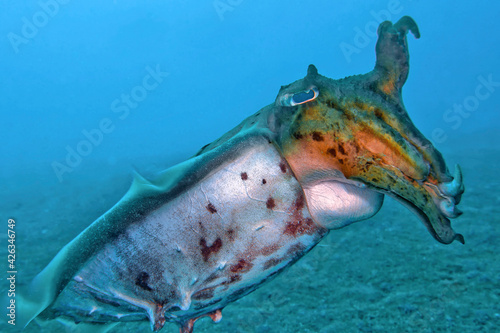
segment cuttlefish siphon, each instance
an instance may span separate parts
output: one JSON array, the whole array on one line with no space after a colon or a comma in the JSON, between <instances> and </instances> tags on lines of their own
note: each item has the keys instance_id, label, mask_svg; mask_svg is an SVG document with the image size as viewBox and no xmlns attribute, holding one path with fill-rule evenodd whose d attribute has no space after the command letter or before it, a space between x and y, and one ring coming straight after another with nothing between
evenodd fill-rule
<instances>
[{"instance_id":1,"label":"cuttlefish siphon","mask_svg":"<svg viewBox=\"0 0 500 333\"><path fill-rule=\"evenodd\" d=\"M105 330L120 322L149 321L153 331L158 331L168 322L178 324L181 333L192 332L196 320L207 315L216 322L221 319L221 310L230 303L250 293L294 263L317 244L328 232L371 217L379 211L385 194L393 197L417 214L435 239L441 243L464 242L463 236L454 232L449 220L462 214L457 207L464 189L460 167L451 175L441 154L412 123L402 102L402 87L408 77L409 59L406 34L409 30L419 39L418 27L411 17L404 16L396 24L386 21L379 25L375 67L370 73L334 80L320 75L314 65L310 65L304 78L281 88L275 102L263 108L217 140L207 145L191 158L162 172L152 181L136 175L130 189L120 201L62 249L28 287L20 303L18 319L23 326L35 319L39 321L58 319L82 331Z\"/></svg>"}]
</instances>

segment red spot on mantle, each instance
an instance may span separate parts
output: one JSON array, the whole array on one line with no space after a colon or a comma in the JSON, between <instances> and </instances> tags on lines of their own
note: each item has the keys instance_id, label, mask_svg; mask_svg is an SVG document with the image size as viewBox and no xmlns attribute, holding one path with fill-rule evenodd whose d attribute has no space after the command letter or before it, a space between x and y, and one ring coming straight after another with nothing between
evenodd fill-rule
<instances>
[{"instance_id":1,"label":"red spot on mantle","mask_svg":"<svg viewBox=\"0 0 500 333\"><path fill-rule=\"evenodd\" d=\"M287 171L287 167L284 161L281 161L279 165L280 169L281 169L282 173L286 173Z\"/></svg>"},{"instance_id":2,"label":"red spot on mantle","mask_svg":"<svg viewBox=\"0 0 500 333\"><path fill-rule=\"evenodd\" d=\"M234 241L235 235L235 230L233 229L228 229L227 231L227 235L230 241Z\"/></svg>"},{"instance_id":3,"label":"red spot on mantle","mask_svg":"<svg viewBox=\"0 0 500 333\"><path fill-rule=\"evenodd\" d=\"M225 285L231 284L233 283L241 280L241 276L238 274L233 274L229 277L231 278L227 281L224 281L220 284Z\"/></svg>"},{"instance_id":4,"label":"red spot on mantle","mask_svg":"<svg viewBox=\"0 0 500 333\"><path fill-rule=\"evenodd\" d=\"M217 253L221 248L222 246L222 242L220 238L216 239L211 246L207 246L207 244L205 238L201 238L200 241L201 251L204 261L206 262L213 253Z\"/></svg>"},{"instance_id":5,"label":"red spot on mantle","mask_svg":"<svg viewBox=\"0 0 500 333\"><path fill-rule=\"evenodd\" d=\"M209 203L206 207L208 211L212 214L216 213L217 211L217 210L213 204L211 203Z\"/></svg>"},{"instance_id":6,"label":"red spot on mantle","mask_svg":"<svg viewBox=\"0 0 500 333\"><path fill-rule=\"evenodd\" d=\"M308 218L304 219L300 219L295 221L289 222L287 222L284 234L290 235L296 237L299 235L307 234L312 235L317 230L316 226L311 218Z\"/></svg>"},{"instance_id":7,"label":"red spot on mantle","mask_svg":"<svg viewBox=\"0 0 500 333\"><path fill-rule=\"evenodd\" d=\"M293 204L290 210L292 214L292 220L286 222L286 226L284 232L284 234L296 237L300 235L306 234L313 235L317 230L317 226L311 218L304 218L302 211L305 205L305 198L301 192Z\"/></svg>"},{"instance_id":8,"label":"red spot on mantle","mask_svg":"<svg viewBox=\"0 0 500 333\"><path fill-rule=\"evenodd\" d=\"M234 273L245 272L249 271L253 266L253 264L243 259L240 259L237 264L235 264L230 267L230 271Z\"/></svg>"},{"instance_id":9,"label":"red spot on mantle","mask_svg":"<svg viewBox=\"0 0 500 333\"><path fill-rule=\"evenodd\" d=\"M272 209L276 206L275 201L272 197L269 197L266 202L266 206L268 209Z\"/></svg>"},{"instance_id":10,"label":"red spot on mantle","mask_svg":"<svg viewBox=\"0 0 500 333\"><path fill-rule=\"evenodd\" d=\"M271 244L273 245L266 246L262 248L261 253L264 256L268 256L274 253L280 249L281 247L281 245L277 244Z\"/></svg>"}]
</instances>

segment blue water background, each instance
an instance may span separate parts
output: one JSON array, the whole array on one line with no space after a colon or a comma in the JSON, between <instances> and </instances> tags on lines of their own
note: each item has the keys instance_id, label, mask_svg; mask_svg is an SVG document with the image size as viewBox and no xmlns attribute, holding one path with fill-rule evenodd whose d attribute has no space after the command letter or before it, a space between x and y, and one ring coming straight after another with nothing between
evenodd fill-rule
<instances>
[{"instance_id":1,"label":"blue water background","mask_svg":"<svg viewBox=\"0 0 500 333\"><path fill-rule=\"evenodd\" d=\"M280 87L303 77L309 64L314 63L322 75L337 78L369 72L374 67L376 38L371 35L362 43L356 39L357 31L371 28L387 15L394 21L405 15L411 15L419 25L422 36L419 41L409 36L411 60L410 76L404 88L404 101L411 117L421 131L430 139L438 138L437 148L444 149L462 135L477 133L474 146L491 145L499 124L500 87L496 86L472 111L461 114L447 111L474 95L482 77L500 83L500 36L498 29L500 4L492 1L311 1L168 1L66 1L44 23L41 4L49 1L1 1L0 6L0 134L3 177L30 172L35 165L43 170L53 170L55 161L65 165L68 152L86 139L84 132L97 128L103 119L111 119L113 129L67 173L46 172L48 184L92 173L94 160L109 164L111 174L117 168L148 168L140 162L153 157L167 165L185 159L259 109L273 102ZM142 83L149 69L158 67L169 75L122 119L112 109L112 103ZM13 35L23 38L25 20L40 25L35 34L21 43ZM354 46L357 51L347 56L340 46ZM215 9L216 3L226 4L225 11ZM439 136L433 137L437 128Z\"/></svg>"}]
</instances>

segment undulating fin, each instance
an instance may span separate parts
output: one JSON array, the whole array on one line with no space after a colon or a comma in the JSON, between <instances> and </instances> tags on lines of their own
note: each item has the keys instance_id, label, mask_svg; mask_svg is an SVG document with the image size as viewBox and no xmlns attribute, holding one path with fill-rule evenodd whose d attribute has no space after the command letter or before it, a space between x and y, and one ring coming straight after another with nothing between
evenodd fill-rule
<instances>
[{"instance_id":1,"label":"undulating fin","mask_svg":"<svg viewBox=\"0 0 500 333\"><path fill-rule=\"evenodd\" d=\"M147 179L143 176L135 169L133 169L133 178L132 183L129 190L132 190L137 188L141 188L149 186L154 186L154 185L151 181Z\"/></svg>"},{"instance_id":2,"label":"undulating fin","mask_svg":"<svg viewBox=\"0 0 500 333\"><path fill-rule=\"evenodd\" d=\"M71 279L85 261L108 242L119 234L130 224L161 203L154 200L145 199L163 191L164 196L156 200L169 200L168 190L181 191L175 188L184 185L180 180L188 170L195 169L196 165L205 164L204 159L191 159L162 172L154 184L137 173L129 190L121 200L113 207L88 227L74 239L64 247L59 252L43 270L36 276L28 287L23 291L22 295L29 296L29 299L19 295L18 325L24 327L45 310L55 299L59 293Z\"/></svg>"},{"instance_id":3,"label":"undulating fin","mask_svg":"<svg viewBox=\"0 0 500 333\"><path fill-rule=\"evenodd\" d=\"M54 320L64 327L64 331L68 333L105 333L110 331L114 327L120 323L116 322L98 324L88 323L82 322L77 324L73 320L67 319L63 317L59 317ZM45 320L39 319L35 319L37 324L45 329L50 329L55 330L54 322L48 322Z\"/></svg>"}]
</instances>

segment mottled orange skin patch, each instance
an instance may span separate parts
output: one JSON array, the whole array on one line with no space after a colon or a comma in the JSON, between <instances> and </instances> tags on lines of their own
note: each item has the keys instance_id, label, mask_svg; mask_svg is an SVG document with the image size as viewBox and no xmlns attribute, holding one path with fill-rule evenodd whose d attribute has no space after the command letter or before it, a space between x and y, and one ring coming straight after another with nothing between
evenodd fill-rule
<instances>
[{"instance_id":1,"label":"mottled orange skin patch","mask_svg":"<svg viewBox=\"0 0 500 333\"><path fill-rule=\"evenodd\" d=\"M395 80L394 76L392 75L386 80L381 82L380 86L379 84L379 89L385 93L385 94L390 95L394 93L396 91Z\"/></svg>"},{"instance_id":2,"label":"mottled orange skin patch","mask_svg":"<svg viewBox=\"0 0 500 333\"><path fill-rule=\"evenodd\" d=\"M280 141L283 154L299 182L305 182L308 176L322 171L330 172L334 169L340 171L348 179L359 181L379 191L393 195L412 205L426 216L428 228L438 240L448 243L454 239L454 233L447 218L438 209L433 198L440 198L434 186L440 183L435 167L444 162L435 159L437 155L412 141L409 137L412 125L406 116L406 111L400 105L392 104L395 94L386 97L379 105L369 98L362 99L362 94L336 98L333 90L323 87L317 100L298 106L286 131L282 131ZM381 82L377 87L379 94L388 92L395 81L390 79Z\"/></svg>"},{"instance_id":3,"label":"mottled orange skin patch","mask_svg":"<svg viewBox=\"0 0 500 333\"><path fill-rule=\"evenodd\" d=\"M410 146L402 144L396 135L394 129L385 123L387 112L374 105L359 100L343 102L335 101L329 105L335 105L337 109L333 109L326 104L304 105L296 117L291 130L293 134L283 140L283 150L289 164L294 172L299 178L315 170L329 170L333 168L341 171L347 178L360 176L364 176L370 164L382 165L398 170L410 179L423 180L428 176L428 169L427 165L417 151ZM330 96L325 96L324 100L331 100Z\"/></svg>"}]
</instances>

